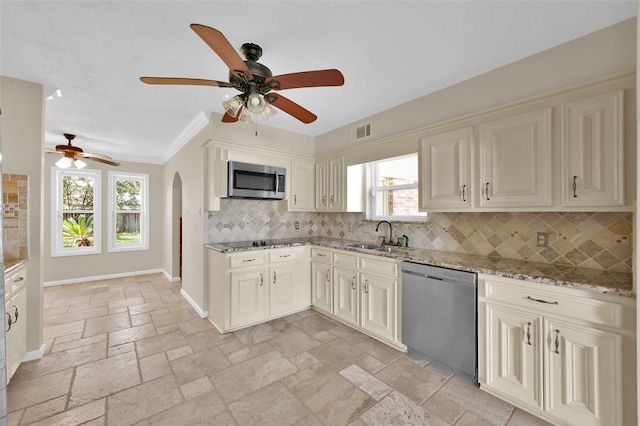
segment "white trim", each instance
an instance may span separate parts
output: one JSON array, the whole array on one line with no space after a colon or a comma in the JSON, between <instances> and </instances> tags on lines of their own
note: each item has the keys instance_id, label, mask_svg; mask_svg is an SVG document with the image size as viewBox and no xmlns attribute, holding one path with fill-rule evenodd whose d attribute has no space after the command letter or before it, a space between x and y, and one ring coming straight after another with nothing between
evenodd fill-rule
<instances>
[{"instance_id":1,"label":"white trim","mask_svg":"<svg viewBox=\"0 0 640 426\"><path fill-rule=\"evenodd\" d=\"M201 309L194 300L190 297L183 287L180 292L180 293L190 304L199 315L202 318L207 318L208 316L208 311L205 311Z\"/></svg>"},{"instance_id":2,"label":"white trim","mask_svg":"<svg viewBox=\"0 0 640 426\"><path fill-rule=\"evenodd\" d=\"M107 232L107 252L113 252L148 250L149 246L149 175L146 174L126 172L108 171L108 209ZM126 244L120 245L116 244L116 207L115 203L116 193L116 181L120 179L141 181L140 190L140 210L137 212L140 216L140 242L135 244Z\"/></svg>"},{"instance_id":3,"label":"white trim","mask_svg":"<svg viewBox=\"0 0 640 426\"><path fill-rule=\"evenodd\" d=\"M162 156L162 164L166 163L170 159L198 133L210 123L203 111L200 111L194 118L182 131L171 144Z\"/></svg>"},{"instance_id":4,"label":"white trim","mask_svg":"<svg viewBox=\"0 0 640 426\"><path fill-rule=\"evenodd\" d=\"M43 357L46 350L46 344L43 343L40 347L40 348L34 351L27 352L23 358L21 362L26 362L34 360L40 359Z\"/></svg>"},{"instance_id":5,"label":"white trim","mask_svg":"<svg viewBox=\"0 0 640 426\"><path fill-rule=\"evenodd\" d=\"M181 281L181 278L179 277L173 277L165 270L162 271L162 272L165 277L165 278L171 282L177 282Z\"/></svg>"},{"instance_id":6,"label":"white trim","mask_svg":"<svg viewBox=\"0 0 640 426\"><path fill-rule=\"evenodd\" d=\"M52 281L44 282L42 287L50 287L85 282L125 277L158 273L167 274L163 269L151 269L149 270L144 270L113 274L96 276L86 277L64 280Z\"/></svg>"}]
</instances>

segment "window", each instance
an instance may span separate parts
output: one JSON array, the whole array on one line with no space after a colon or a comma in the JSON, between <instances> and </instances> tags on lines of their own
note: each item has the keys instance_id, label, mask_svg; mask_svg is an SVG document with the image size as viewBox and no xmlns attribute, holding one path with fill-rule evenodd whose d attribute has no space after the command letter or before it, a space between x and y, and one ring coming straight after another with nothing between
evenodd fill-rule
<instances>
[{"instance_id":1,"label":"window","mask_svg":"<svg viewBox=\"0 0 640 426\"><path fill-rule=\"evenodd\" d=\"M149 248L148 237L148 175L122 172L109 172L109 197L108 248L110 252L117 251L144 250Z\"/></svg>"},{"instance_id":2,"label":"window","mask_svg":"<svg viewBox=\"0 0 640 426\"><path fill-rule=\"evenodd\" d=\"M52 257L73 255L96 254L101 252L100 227L101 223L100 212L100 201L101 175L99 170L68 171L53 167L52 172L52 246L51 253Z\"/></svg>"},{"instance_id":3,"label":"window","mask_svg":"<svg viewBox=\"0 0 640 426\"><path fill-rule=\"evenodd\" d=\"M371 162L371 213L372 219L424 219L428 213L418 211L418 153Z\"/></svg>"}]
</instances>

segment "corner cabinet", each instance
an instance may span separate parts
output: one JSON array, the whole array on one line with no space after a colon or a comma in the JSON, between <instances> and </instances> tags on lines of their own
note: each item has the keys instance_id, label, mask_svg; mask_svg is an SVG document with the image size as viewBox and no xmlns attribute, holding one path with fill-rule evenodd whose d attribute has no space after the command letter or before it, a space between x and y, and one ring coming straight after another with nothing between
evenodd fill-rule
<instances>
[{"instance_id":1,"label":"corner cabinet","mask_svg":"<svg viewBox=\"0 0 640 426\"><path fill-rule=\"evenodd\" d=\"M311 289L309 284L310 268L310 246L302 246L264 250L255 250L230 253L223 253L208 249L208 310L209 320L222 332L232 331L307 309L311 306Z\"/></svg>"},{"instance_id":2,"label":"corner cabinet","mask_svg":"<svg viewBox=\"0 0 640 426\"><path fill-rule=\"evenodd\" d=\"M562 105L562 134L561 138L562 150L562 207L572 207L625 206L624 116L624 91L615 92L591 97Z\"/></svg>"},{"instance_id":3,"label":"corner cabinet","mask_svg":"<svg viewBox=\"0 0 640 426\"><path fill-rule=\"evenodd\" d=\"M506 278L480 275L478 291L479 299L479 370L482 389L556 424L571 425L596 425L607 426L636 424L635 381L636 374L635 359L635 303L624 298L565 288L560 288Z\"/></svg>"},{"instance_id":4,"label":"corner cabinet","mask_svg":"<svg viewBox=\"0 0 640 426\"><path fill-rule=\"evenodd\" d=\"M419 206L421 210L427 210L431 208L444 209L450 208L455 209L470 209L473 205L472 200L475 195L471 184L472 172L472 140L473 130L470 126L464 128L426 137L421 140L419 151L419 169L420 173L419 186Z\"/></svg>"},{"instance_id":5,"label":"corner cabinet","mask_svg":"<svg viewBox=\"0 0 640 426\"><path fill-rule=\"evenodd\" d=\"M336 157L334 158L324 159L316 161L316 201L315 203L317 211L346 211L346 171L344 157Z\"/></svg>"},{"instance_id":6,"label":"corner cabinet","mask_svg":"<svg viewBox=\"0 0 640 426\"><path fill-rule=\"evenodd\" d=\"M7 382L8 383L26 355L26 320L27 316L26 301L26 269L23 264L5 275L5 350Z\"/></svg>"}]
</instances>

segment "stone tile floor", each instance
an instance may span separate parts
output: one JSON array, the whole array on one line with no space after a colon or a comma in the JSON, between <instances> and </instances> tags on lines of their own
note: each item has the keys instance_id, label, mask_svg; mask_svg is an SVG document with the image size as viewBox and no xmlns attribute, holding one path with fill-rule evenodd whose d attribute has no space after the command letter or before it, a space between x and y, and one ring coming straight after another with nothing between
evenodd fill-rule
<instances>
[{"instance_id":1,"label":"stone tile floor","mask_svg":"<svg viewBox=\"0 0 640 426\"><path fill-rule=\"evenodd\" d=\"M180 283L171 283L160 274L140 276L46 288L44 292L44 341L48 349L42 359L21 364L8 387L9 425L284 425L538 425L546 423L485 393L459 377L402 353L312 310L306 311L232 333L221 334L205 319L201 319L180 294Z\"/></svg>"}]
</instances>

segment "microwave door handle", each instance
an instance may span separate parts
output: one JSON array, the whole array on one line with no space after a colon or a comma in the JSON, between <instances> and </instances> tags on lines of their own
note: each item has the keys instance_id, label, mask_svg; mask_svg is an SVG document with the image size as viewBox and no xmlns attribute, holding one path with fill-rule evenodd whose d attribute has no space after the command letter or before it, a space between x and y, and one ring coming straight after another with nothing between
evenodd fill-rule
<instances>
[{"instance_id":1,"label":"microwave door handle","mask_svg":"<svg viewBox=\"0 0 640 426\"><path fill-rule=\"evenodd\" d=\"M279 191L279 176L276 172L275 174L275 192L278 193Z\"/></svg>"}]
</instances>

